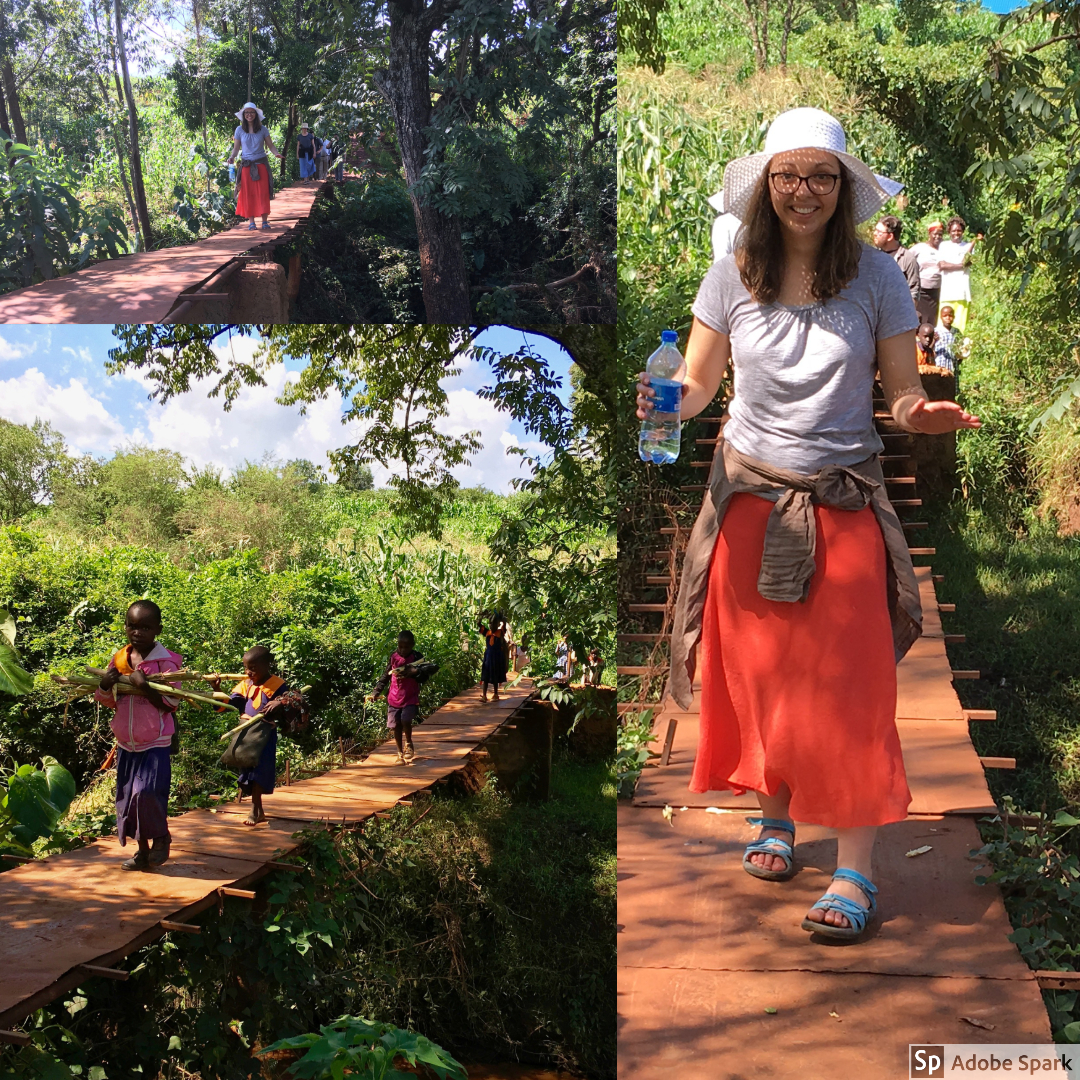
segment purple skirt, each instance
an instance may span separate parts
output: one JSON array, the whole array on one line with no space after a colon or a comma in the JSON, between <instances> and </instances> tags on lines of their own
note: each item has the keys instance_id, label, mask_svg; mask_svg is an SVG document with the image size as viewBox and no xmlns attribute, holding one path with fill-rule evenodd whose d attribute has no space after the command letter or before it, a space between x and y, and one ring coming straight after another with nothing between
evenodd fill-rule
<instances>
[{"instance_id":1,"label":"purple skirt","mask_svg":"<svg viewBox=\"0 0 1080 1080\"><path fill-rule=\"evenodd\" d=\"M263 794L269 794L274 791L276 776L276 753L278 741L277 727L274 727L270 738L262 752L258 763L254 769L243 770L238 776L238 785L243 795L250 795L252 784L258 784Z\"/></svg>"},{"instance_id":2,"label":"purple skirt","mask_svg":"<svg viewBox=\"0 0 1080 1080\"><path fill-rule=\"evenodd\" d=\"M118 836L121 846L125 846L128 839L149 841L161 837L168 837L167 809L171 780L171 761L168 747L158 747L136 753L117 746L117 777L116 800Z\"/></svg>"}]
</instances>

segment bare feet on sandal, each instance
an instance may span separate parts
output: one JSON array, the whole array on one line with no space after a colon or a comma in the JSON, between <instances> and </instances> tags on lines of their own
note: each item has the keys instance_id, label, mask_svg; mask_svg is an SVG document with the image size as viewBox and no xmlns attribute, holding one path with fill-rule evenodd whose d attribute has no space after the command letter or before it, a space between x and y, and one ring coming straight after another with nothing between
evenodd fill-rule
<instances>
[{"instance_id":1,"label":"bare feet on sandal","mask_svg":"<svg viewBox=\"0 0 1080 1080\"><path fill-rule=\"evenodd\" d=\"M833 880L829 886L828 891L852 900L861 907L868 908L867 897L859 886L852 882L841 880ZM834 909L826 911L820 908L810 910L807 914L807 919L812 922L824 923L843 928L848 928L851 924L847 917L842 913Z\"/></svg>"},{"instance_id":2,"label":"bare feet on sandal","mask_svg":"<svg viewBox=\"0 0 1080 1080\"><path fill-rule=\"evenodd\" d=\"M749 861L762 870L781 873L785 871L786 865L783 859L778 856L763 852L750 854ZM780 829L762 827L758 839L775 837L791 843L792 839L791 833Z\"/></svg>"},{"instance_id":3,"label":"bare feet on sandal","mask_svg":"<svg viewBox=\"0 0 1080 1080\"><path fill-rule=\"evenodd\" d=\"M268 820L268 819L264 812L256 816L253 810L248 817L244 819L242 823L247 826L254 826L260 823Z\"/></svg>"}]
</instances>

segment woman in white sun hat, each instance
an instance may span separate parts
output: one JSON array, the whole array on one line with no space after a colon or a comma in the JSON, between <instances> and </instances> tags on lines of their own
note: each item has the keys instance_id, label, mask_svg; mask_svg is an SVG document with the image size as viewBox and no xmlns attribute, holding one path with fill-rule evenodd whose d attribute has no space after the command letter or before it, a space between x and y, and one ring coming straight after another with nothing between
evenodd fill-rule
<instances>
[{"instance_id":1,"label":"woman in white sun hat","mask_svg":"<svg viewBox=\"0 0 1080 1080\"><path fill-rule=\"evenodd\" d=\"M283 156L274 145L268 128L263 125L263 111L249 101L235 114L240 123L235 129L233 149L226 161L230 163L240 154L242 161L238 191L236 212L238 216L249 218L249 230L256 230L255 217L262 216L262 229L269 230L268 218L270 211L270 201L273 197L272 177L266 153L266 147L279 159Z\"/></svg>"},{"instance_id":2,"label":"woman in white sun hat","mask_svg":"<svg viewBox=\"0 0 1080 1080\"><path fill-rule=\"evenodd\" d=\"M668 694L688 709L700 647L700 739L691 790L754 790L761 806L761 834L746 850L742 867L758 879L783 880L794 874L794 820L835 828L838 836L838 869L829 890L807 914L802 927L830 938L856 939L876 913L871 857L877 827L905 819L910 800L895 722L896 663L921 633L921 607L906 539L885 491L873 418L872 387L877 370L896 424L909 432L942 433L980 424L953 402L929 402L915 362L916 315L905 278L892 258L857 239L856 225L874 215L901 186L876 175L847 151L843 126L826 112L802 107L777 116L766 137L765 150L730 162L724 173L724 209L742 221L734 253L711 266L693 307L681 411L683 419L697 415L716 395L729 362L734 366L734 390L703 504L687 548L673 627ZM647 416L654 393L645 374L638 385L638 417Z\"/></svg>"}]
</instances>

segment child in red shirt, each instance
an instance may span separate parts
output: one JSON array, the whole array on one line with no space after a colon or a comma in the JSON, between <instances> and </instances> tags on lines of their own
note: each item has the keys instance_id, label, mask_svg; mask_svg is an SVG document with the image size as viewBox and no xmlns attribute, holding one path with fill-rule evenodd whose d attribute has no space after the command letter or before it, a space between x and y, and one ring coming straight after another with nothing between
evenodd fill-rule
<instances>
[{"instance_id":1,"label":"child in red shirt","mask_svg":"<svg viewBox=\"0 0 1080 1080\"><path fill-rule=\"evenodd\" d=\"M416 651L414 634L407 630L398 634L397 649L392 655L382 677L366 700L372 702L384 692L389 684L389 691L387 695L388 711L387 724L393 732L398 752L394 764L412 764L415 757L412 739L412 724L419 711L420 682L407 674L408 669L423 659L422 654Z\"/></svg>"}]
</instances>

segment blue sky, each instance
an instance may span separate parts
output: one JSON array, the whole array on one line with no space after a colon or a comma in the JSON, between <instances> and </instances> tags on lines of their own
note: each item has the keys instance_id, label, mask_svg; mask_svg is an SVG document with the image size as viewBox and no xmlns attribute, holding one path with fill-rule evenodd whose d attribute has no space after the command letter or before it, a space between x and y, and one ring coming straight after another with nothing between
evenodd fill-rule
<instances>
[{"instance_id":1,"label":"blue sky","mask_svg":"<svg viewBox=\"0 0 1080 1080\"><path fill-rule=\"evenodd\" d=\"M281 460L305 457L326 468L326 451L356 440L340 422L344 405L338 397L311 405L306 416L273 402L287 378L284 365L268 374L268 387L245 389L229 414L201 386L163 406L148 400L149 385L138 375L107 376L104 369L109 349L117 344L110 325L48 326L7 325L0 330L0 417L23 424L45 419L66 437L70 451L105 456L126 445L139 444L174 450L196 465L212 464L231 472L245 460L258 460L268 453ZM470 465L456 468L453 473L464 486L483 486L502 493L510 491L512 479L523 474L519 456L506 454L509 446L526 446L534 452L543 448L518 424L475 393L492 379L489 367L470 361L463 364L460 375L444 380L450 411L439 427L450 434L479 429L483 446ZM516 350L525 339L544 357L564 382L559 396L568 403L570 357L559 345L544 338L501 327L484 330L477 342L507 351ZM234 338L233 348L237 356L254 352L255 342ZM375 465L376 485L384 486L387 474ZM288 366L298 371L303 365L297 361Z\"/></svg>"}]
</instances>

